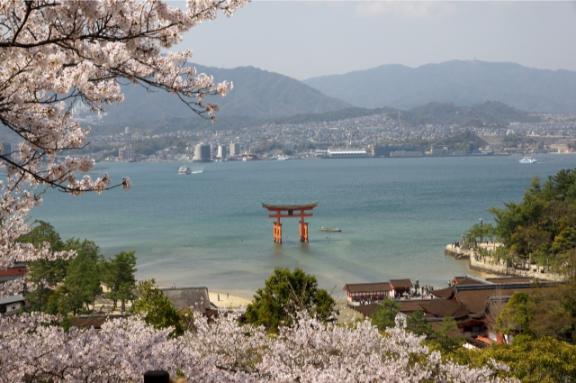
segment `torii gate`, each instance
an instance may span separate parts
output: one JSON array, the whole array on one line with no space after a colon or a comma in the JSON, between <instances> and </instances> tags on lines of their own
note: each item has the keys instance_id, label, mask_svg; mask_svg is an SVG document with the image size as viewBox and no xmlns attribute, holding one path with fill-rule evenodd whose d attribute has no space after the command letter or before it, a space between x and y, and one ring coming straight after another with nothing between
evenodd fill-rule
<instances>
[{"instance_id":1,"label":"torii gate","mask_svg":"<svg viewBox=\"0 0 576 383\"><path fill-rule=\"evenodd\" d=\"M274 243L282 244L282 227L281 218L293 218L298 217L300 218L299 225L300 242L306 243L309 242L309 235L308 224L304 219L304 218L313 216L312 211L317 205L317 203L313 203L298 205L272 205L263 203L262 206L268 210L270 218L274 218L276 219L273 224L273 239Z\"/></svg>"}]
</instances>

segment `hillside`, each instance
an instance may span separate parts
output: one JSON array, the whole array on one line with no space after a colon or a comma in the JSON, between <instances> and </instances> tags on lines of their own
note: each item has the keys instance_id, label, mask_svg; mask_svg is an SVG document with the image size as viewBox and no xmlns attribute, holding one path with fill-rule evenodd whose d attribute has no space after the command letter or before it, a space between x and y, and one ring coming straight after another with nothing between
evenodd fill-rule
<instances>
[{"instance_id":1,"label":"hillside","mask_svg":"<svg viewBox=\"0 0 576 383\"><path fill-rule=\"evenodd\" d=\"M228 80L234 82L234 88L230 94L224 98L218 97L209 98L210 102L214 102L220 106L219 118L218 122L226 126L238 122L286 117L291 115L322 113L348 108L347 103L326 96L320 92L292 78L252 67L243 67L232 69L225 69L197 66L198 70L214 76L216 81ZM206 123L197 118L176 96L158 91L150 92L140 87L125 86L125 103L108 107L106 116L102 121L104 126L130 126L152 128L163 126L178 127L190 127L190 125L201 125Z\"/></svg>"},{"instance_id":2,"label":"hillside","mask_svg":"<svg viewBox=\"0 0 576 383\"><path fill-rule=\"evenodd\" d=\"M338 98L358 107L373 108L385 106L407 109L433 102L452 103L459 105L470 105L490 101L498 101L514 107L532 112L567 113L576 112L576 72L561 70L548 70L534 69L511 63L493 63L478 61L450 61L437 64L429 64L414 68L401 65L385 65L371 69L337 75L325 76L308 79L305 83L330 96Z\"/></svg>"},{"instance_id":3,"label":"hillside","mask_svg":"<svg viewBox=\"0 0 576 383\"><path fill-rule=\"evenodd\" d=\"M431 103L411 109L407 112L402 114L403 118L412 125L431 124L460 125L473 126L498 125L507 124L511 122L530 122L538 120L528 113L499 102L489 101L469 106L457 106L451 103Z\"/></svg>"}]
</instances>

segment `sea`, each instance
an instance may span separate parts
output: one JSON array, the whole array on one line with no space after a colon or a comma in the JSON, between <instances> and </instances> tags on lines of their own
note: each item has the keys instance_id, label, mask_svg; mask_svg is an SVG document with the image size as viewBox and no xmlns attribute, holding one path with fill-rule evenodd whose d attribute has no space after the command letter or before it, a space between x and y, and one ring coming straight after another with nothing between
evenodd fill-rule
<instances>
[{"instance_id":1,"label":"sea","mask_svg":"<svg viewBox=\"0 0 576 383\"><path fill-rule=\"evenodd\" d=\"M263 285L266 278L276 267L299 268L316 276L321 287L338 296L345 283L372 282L398 278L409 278L423 285L444 286L452 277L471 273L465 261L458 261L443 254L445 244L458 240L473 223L493 221L489 209L520 200L534 176L544 180L559 170L576 167L576 155L536 155L536 164L520 164L518 156L457 157L433 158L393 158L225 162L201 164L164 163L98 163L94 173L107 173L117 182L126 175L132 179L132 187L128 192L117 189L100 194L88 194L76 197L56 191L48 191L41 206L34 210L30 220L39 219L52 223L63 238L86 238L96 242L106 257L125 250L137 252L138 279L154 278L161 286L206 286L210 289L248 296ZM313 217L309 218L310 241L307 245L299 242L297 219L283 219L284 244L273 244L272 223L261 203L286 204L318 202ZM179 175L176 170L182 165L191 166L198 174ZM339 233L321 232L321 226L342 229Z\"/></svg>"}]
</instances>

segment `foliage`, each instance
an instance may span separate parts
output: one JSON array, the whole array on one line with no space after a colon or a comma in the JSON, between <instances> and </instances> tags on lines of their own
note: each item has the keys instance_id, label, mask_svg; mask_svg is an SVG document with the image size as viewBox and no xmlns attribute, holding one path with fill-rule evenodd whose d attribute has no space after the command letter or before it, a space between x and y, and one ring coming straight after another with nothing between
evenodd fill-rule
<instances>
[{"instance_id":1,"label":"foliage","mask_svg":"<svg viewBox=\"0 0 576 383\"><path fill-rule=\"evenodd\" d=\"M576 299L576 293L574 283L563 285L543 288L527 293L514 293L500 313L496 322L498 330L508 334L518 334L535 337L553 337L572 342L576 342L576 313L573 305Z\"/></svg>"},{"instance_id":2,"label":"foliage","mask_svg":"<svg viewBox=\"0 0 576 383\"><path fill-rule=\"evenodd\" d=\"M171 335L176 336L182 335L186 329L183 323L188 323L188 318L181 318L177 310L161 290L157 288L154 279L139 282L136 287L136 294L137 298L132 305L132 312L138 314L142 315L144 320L150 325L157 329L171 329Z\"/></svg>"},{"instance_id":3,"label":"foliage","mask_svg":"<svg viewBox=\"0 0 576 383\"><path fill-rule=\"evenodd\" d=\"M291 270L278 267L266 281L263 289L258 289L252 301L247 307L244 316L244 321L251 324L260 325L271 331L277 331L280 326L289 326L293 321L297 312L305 311L323 321L333 319L335 303L332 297L324 290L318 288L316 278L305 273L300 269Z\"/></svg>"},{"instance_id":4,"label":"foliage","mask_svg":"<svg viewBox=\"0 0 576 383\"><path fill-rule=\"evenodd\" d=\"M418 310L408 315L406 322L406 330L407 330L417 335L421 335L430 336L432 333L432 328L426 319L423 310Z\"/></svg>"},{"instance_id":5,"label":"foliage","mask_svg":"<svg viewBox=\"0 0 576 383\"><path fill-rule=\"evenodd\" d=\"M98 247L93 241L85 240L72 239L67 241L65 247L69 249L74 249L77 255L70 262L62 285L55 290L58 295L58 312L64 314L71 312L76 315L82 311L90 311L89 305L94 302L97 296L101 294L102 269L103 259Z\"/></svg>"},{"instance_id":6,"label":"foliage","mask_svg":"<svg viewBox=\"0 0 576 383\"><path fill-rule=\"evenodd\" d=\"M104 282L110 290L108 297L114 301L114 310L119 300L121 303L121 310L124 314L126 301L134 300L134 292L136 285L135 276L134 276L136 269L136 258L134 252L122 252L117 254L111 259L106 261L104 265Z\"/></svg>"},{"instance_id":7,"label":"foliage","mask_svg":"<svg viewBox=\"0 0 576 383\"><path fill-rule=\"evenodd\" d=\"M466 235L467 242L474 243L479 238L488 236L498 238L504 245L503 252L507 261L512 264L535 263L544 266L550 267L571 277L576 277L576 169L559 171L542 184L537 178L533 179L531 186L525 193L520 203L507 203L504 208L491 208L495 221L494 228L488 225L474 225Z\"/></svg>"},{"instance_id":8,"label":"foliage","mask_svg":"<svg viewBox=\"0 0 576 383\"><path fill-rule=\"evenodd\" d=\"M500 331L507 334L522 334L531 335L532 331L530 327L533 320L534 320L535 302L527 293L519 292L513 294L500 313L497 319L496 328Z\"/></svg>"},{"instance_id":9,"label":"foliage","mask_svg":"<svg viewBox=\"0 0 576 383\"><path fill-rule=\"evenodd\" d=\"M438 329L435 330L431 333L427 343L431 348L439 351L445 354L450 354L461 348L465 340L461 335L456 322L452 317L445 317L442 321Z\"/></svg>"},{"instance_id":10,"label":"foliage","mask_svg":"<svg viewBox=\"0 0 576 383\"><path fill-rule=\"evenodd\" d=\"M476 368L444 361L437 352L430 352L422 343L422 338L398 328L392 328L382 334L366 320L352 329L324 322L299 314L292 327L281 327L277 335L268 337L265 328L239 324L236 316L230 315L210 323L204 318L196 317L197 330L178 337L170 337L168 329L157 329L135 318L117 319L105 323L100 330L71 328L65 332L60 326L42 325L52 318L31 316L13 317L0 317L0 327L2 379L8 382L30 381L97 382L141 382L143 371L164 368L173 376L179 371L194 381L205 382L310 382L321 383L344 382L410 382L495 383L509 381L497 377L501 372L493 366Z\"/></svg>"},{"instance_id":11,"label":"foliage","mask_svg":"<svg viewBox=\"0 0 576 383\"><path fill-rule=\"evenodd\" d=\"M461 361L468 363L473 366L482 366L490 363L492 359L498 362L504 363L510 367L510 375L514 376L526 383L566 383L576 381L576 346L550 337L545 337L534 339L524 336L517 336L511 345L496 345L480 351L476 350L466 351L461 349Z\"/></svg>"},{"instance_id":12,"label":"foliage","mask_svg":"<svg viewBox=\"0 0 576 383\"><path fill-rule=\"evenodd\" d=\"M395 318L399 311L399 307L397 302L391 299L386 299L380 303L371 318L372 324L382 331L395 326Z\"/></svg>"},{"instance_id":13,"label":"foliage","mask_svg":"<svg viewBox=\"0 0 576 383\"><path fill-rule=\"evenodd\" d=\"M484 223L479 223L474 225L464 234L463 239L463 243L465 247L472 248L477 248L478 243L483 242L487 240L493 240L495 236L495 230L493 225Z\"/></svg>"}]
</instances>

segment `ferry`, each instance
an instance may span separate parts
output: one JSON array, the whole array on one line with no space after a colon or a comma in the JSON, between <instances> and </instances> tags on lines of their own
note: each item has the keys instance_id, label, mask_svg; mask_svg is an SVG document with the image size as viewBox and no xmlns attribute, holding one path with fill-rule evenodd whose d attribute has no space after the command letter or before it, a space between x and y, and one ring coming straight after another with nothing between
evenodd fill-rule
<instances>
[{"instance_id":1,"label":"ferry","mask_svg":"<svg viewBox=\"0 0 576 383\"><path fill-rule=\"evenodd\" d=\"M322 226L320 229L321 233L322 232L339 233L343 231L339 228L333 227L326 227Z\"/></svg>"},{"instance_id":2,"label":"ferry","mask_svg":"<svg viewBox=\"0 0 576 383\"><path fill-rule=\"evenodd\" d=\"M181 175L190 175L192 172L190 168L185 166L180 166L178 169L178 174Z\"/></svg>"},{"instance_id":3,"label":"ferry","mask_svg":"<svg viewBox=\"0 0 576 383\"><path fill-rule=\"evenodd\" d=\"M519 160L519 163L524 164L533 164L537 162L538 161L534 158L529 156L526 156Z\"/></svg>"}]
</instances>

